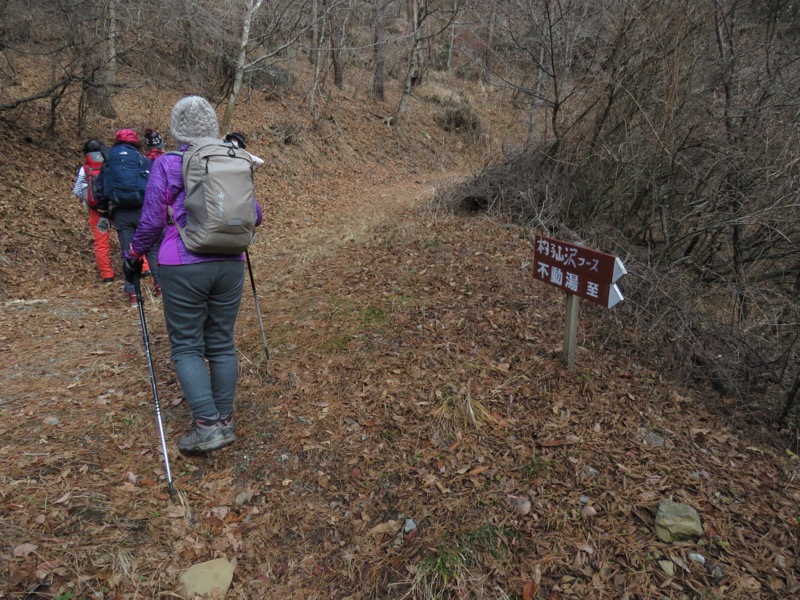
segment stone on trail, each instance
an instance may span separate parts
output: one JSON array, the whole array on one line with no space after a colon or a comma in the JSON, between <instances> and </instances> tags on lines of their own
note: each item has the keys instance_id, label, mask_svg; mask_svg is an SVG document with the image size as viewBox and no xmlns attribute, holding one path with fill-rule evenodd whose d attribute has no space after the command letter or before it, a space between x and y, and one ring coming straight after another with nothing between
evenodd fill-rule
<instances>
[{"instance_id":1,"label":"stone on trail","mask_svg":"<svg viewBox=\"0 0 800 600\"><path fill-rule=\"evenodd\" d=\"M180 575L182 590L187 598L193 598L197 596L213 598L224 598L232 582L234 570L234 565L222 557L207 562L195 564Z\"/></svg>"},{"instance_id":2,"label":"stone on trail","mask_svg":"<svg viewBox=\"0 0 800 600\"><path fill-rule=\"evenodd\" d=\"M655 523L656 532L659 539L668 543L683 541L697 541L703 534L700 518L696 510L689 506L663 499L659 505Z\"/></svg>"},{"instance_id":3,"label":"stone on trail","mask_svg":"<svg viewBox=\"0 0 800 600\"><path fill-rule=\"evenodd\" d=\"M643 440L645 444L650 446L661 447L665 445L665 438L653 431L647 431L645 435Z\"/></svg>"},{"instance_id":4,"label":"stone on trail","mask_svg":"<svg viewBox=\"0 0 800 600\"><path fill-rule=\"evenodd\" d=\"M674 563L669 560L659 560L658 563L661 568L666 574L670 576L674 576Z\"/></svg>"},{"instance_id":5,"label":"stone on trail","mask_svg":"<svg viewBox=\"0 0 800 600\"><path fill-rule=\"evenodd\" d=\"M525 516L531 512L532 505L529 499L525 496L519 496L513 495L508 497L511 504L516 511L520 516Z\"/></svg>"},{"instance_id":6,"label":"stone on trail","mask_svg":"<svg viewBox=\"0 0 800 600\"><path fill-rule=\"evenodd\" d=\"M704 566L706 561L705 557L701 554L697 553L689 553L688 556L689 560L698 564L702 566Z\"/></svg>"}]
</instances>

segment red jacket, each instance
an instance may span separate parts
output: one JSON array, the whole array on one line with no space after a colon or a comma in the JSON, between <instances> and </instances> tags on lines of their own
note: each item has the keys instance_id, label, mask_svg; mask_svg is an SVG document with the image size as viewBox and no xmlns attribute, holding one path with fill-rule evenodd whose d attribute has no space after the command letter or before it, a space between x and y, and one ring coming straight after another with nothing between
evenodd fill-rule
<instances>
[{"instance_id":1,"label":"red jacket","mask_svg":"<svg viewBox=\"0 0 800 600\"><path fill-rule=\"evenodd\" d=\"M144 156L151 161L153 161L157 158L161 156L165 153L163 149L159 148L153 148L146 151Z\"/></svg>"}]
</instances>

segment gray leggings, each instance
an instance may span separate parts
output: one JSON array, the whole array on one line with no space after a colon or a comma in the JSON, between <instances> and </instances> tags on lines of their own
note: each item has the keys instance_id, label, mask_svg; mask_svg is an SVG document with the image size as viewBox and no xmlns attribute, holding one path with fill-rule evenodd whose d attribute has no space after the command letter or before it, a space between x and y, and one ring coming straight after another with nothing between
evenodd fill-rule
<instances>
[{"instance_id":1,"label":"gray leggings","mask_svg":"<svg viewBox=\"0 0 800 600\"><path fill-rule=\"evenodd\" d=\"M244 266L241 260L228 260L177 266L161 265L160 270L164 312L172 349L171 355L179 382L195 420L215 421L221 417L225 418L232 414L238 376L238 363L234 340L234 327L241 301L244 277Z\"/></svg>"},{"instance_id":2,"label":"gray leggings","mask_svg":"<svg viewBox=\"0 0 800 600\"><path fill-rule=\"evenodd\" d=\"M133 238L138 227L141 215L141 209L118 209L114 211L111 219L114 227L117 233L124 261L124 254ZM156 283L160 283L160 279L157 260L159 243L155 243L146 253L147 260L153 277ZM135 290L134 285L126 279L124 282L124 289L126 293L133 293Z\"/></svg>"}]
</instances>

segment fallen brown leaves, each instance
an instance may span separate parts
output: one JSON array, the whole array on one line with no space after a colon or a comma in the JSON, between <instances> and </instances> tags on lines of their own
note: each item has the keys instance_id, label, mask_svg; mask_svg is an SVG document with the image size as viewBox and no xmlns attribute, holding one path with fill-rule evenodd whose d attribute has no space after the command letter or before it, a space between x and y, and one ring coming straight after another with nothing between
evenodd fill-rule
<instances>
[{"instance_id":1,"label":"fallen brown leaves","mask_svg":"<svg viewBox=\"0 0 800 600\"><path fill-rule=\"evenodd\" d=\"M566 373L559 361L563 298L530 278L531 243L524 231L481 219L456 218L424 210L435 175L410 183L406 169L389 165L372 179L361 165L350 179L307 175L302 193L294 194L286 173L260 173L269 220L252 251L272 359L265 365L252 298L246 293L237 331L242 371L237 409L237 444L205 458L184 458L174 446L190 417L173 375L159 302L150 295L146 307L177 498L167 495L137 314L123 307L120 289L93 285L88 274L36 283L41 274L21 273L14 289L33 302L0 304L0 555L0 593L18 596L135 598L174 594L178 573L194 563L222 556L237 563L231 597L601 598L790 597L798 593L797 537L798 459L738 436L703 409L701 393L675 386L640 360L598 344L607 314L590 306L583 307L577 370ZM656 507L665 496L696 507L707 531L701 544L664 545L651 529ZM266 144L254 151L287 167L292 157ZM312 147L311 163L322 164L321 149ZM702 554L702 566L688 555Z\"/></svg>"}]
</instances>

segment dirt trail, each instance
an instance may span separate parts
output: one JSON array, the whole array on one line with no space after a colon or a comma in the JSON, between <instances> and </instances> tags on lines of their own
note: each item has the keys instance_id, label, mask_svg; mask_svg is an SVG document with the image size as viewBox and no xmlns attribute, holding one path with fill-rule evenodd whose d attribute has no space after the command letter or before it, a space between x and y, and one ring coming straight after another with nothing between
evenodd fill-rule
<instances>
[{"instance_id":1,"label":"dirt trail","mask_svg":"<svg viewBox=\"0 0 800 600\"><path fill-rule=\"evenodd\" d=\"M0 405L6 409L13 403L41 399L42 395L60 390L103 386L116 387L113 376L129 368L137 369L141 367L135 359L131 365L124 364L131 359L131 350L142 344L137 310L127 308L120 284L66 285L56 283L61 277L54 277L52 282L42 281L42 286L25 298L6 301L0 313L0 341L2 377L0 381ZM290 279L311 268L316 258L335 254L339 246L357 240L379 224L390 222L400 214L412 208L419 210L430 197L435 181L426 183L401 183L389 189L362 190L362 194L331 210L321 207L313 218L282 215L283 222L266 221L250 251L260 297L273 317L279 317L282 310L293 310L292 297L280 293ZM162 342L163 324L159 302L153 295L149 280L144 279L146 319L156 332L156 343ZM252 292L248 282L244 296L245 310L251 311ZM109 370L108 363L116 364L118 368ZM49 383L43 388L37 387L44 381ZM131 332L131 321L138 327ZM89 278L77 277L79 283Z\"/></svg>"},{"instance_id":2,"label":"dirt trail","mask_svg":"<svg viewBox=\"0 0 800 600\"><path fill-rule=\"evenodd\" d=\"M290 215L277 215L282 224L267 224L266 240L257 240L253 253L265 265L267 273L277 274L277 279L271 275L264 283L268 286L279 286L279 282L288 272L306 268L319 258L335 254L339 246L361 240L366 235L380 225L394 222L403 214L411 210L421 211L425 203L429 201L435 187L441 183L441 179L431 179L427 181L403 182L390 186L378 186L360 189L346 201L334 207L319 205L312 215L297 217Z\"/></svg>"},{"instance_id":3,"label":"dirt trail","mask_svg":"<svg viewBox=\"0 0 800 600\"><path fill-rule=\"evenodd\" d=\"M164 511L189 532L193 530L198 515L189 515L180 504L173 505L166 495L138 311L126 306L120 284L64 285L55 277L25 298L5 301L0 310L0 459L4 466L0 475L6 507L15 516L0 520L0 536L18 545L33 542L39 548L13 566L1 595L9 590L48 589L47 581L79 578L95 559L111 569L108 578L114 588L120 582L119 571L127 560L138 561L149 557L134 549L154 533L149 521ZM319 258L336 255L340 246L352 244L383 223L395 221L403 212L421 210L432 190L433 182L401 183L390 188L364 189L345 204L317 210L312 218L275 214L265 224L251 251L266 327L270 333L276 323L293 321L304 308L293 290L303 290L303 278ZM240 446L208 459L186 460L179 455L174 442L191 419L172 372L160 301L153 296L150 280L143 280L146 315L174 477L192 506L207 497L198 478L207 468L213 475L215 493L228 489L235 475L248 469L255 453L266 448L257 440L281 434L268 423L259 422L270 415L256 411L241 423ZM270 407L275 398L263 386L281 368L264 364L250 286L246 283L242 312L237 328L243 372L237 403L243 406ZM269 341L274 363L298 344ZM153 507L148 516L135 507L142 502ZM38 561L40 578L30 567ZM256 432L256 439L247 440L248 432ZM151 585L161 585L148 576Z\"/></svg>"}]
</instances>

